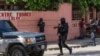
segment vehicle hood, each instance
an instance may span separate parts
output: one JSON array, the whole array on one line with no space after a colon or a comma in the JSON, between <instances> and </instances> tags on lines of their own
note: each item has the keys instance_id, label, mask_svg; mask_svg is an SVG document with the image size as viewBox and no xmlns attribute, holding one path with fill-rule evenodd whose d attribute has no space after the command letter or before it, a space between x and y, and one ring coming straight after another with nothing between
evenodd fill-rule
<instances>
[{"instance_id":1,"label":"vehicle hood","mask_svg":"<svg viewBox=\"0 0 100 56\"><path fill-rule=\"evenodd\" d=\"M39 36L44 35L44 33L34 32L6 32L2 34L5 36L9 36L13 35L14 37L14 35L18 36L29 37Z\"/></svg>"}]
</instances>

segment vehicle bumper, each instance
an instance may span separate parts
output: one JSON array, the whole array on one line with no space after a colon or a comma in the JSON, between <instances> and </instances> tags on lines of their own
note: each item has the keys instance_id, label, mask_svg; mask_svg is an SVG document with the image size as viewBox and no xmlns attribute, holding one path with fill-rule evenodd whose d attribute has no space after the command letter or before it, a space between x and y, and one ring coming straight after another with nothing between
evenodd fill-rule
<instances>
[{"instance_id":1,"label":"vehicle bumper","mask_svg":"<svg viewBox=\"0 0 100 56\"><path fill-rule=\"evenodd\" d=\"M28 53L33 52L38 52L44 50L46 50L47 46L47 42L39 42L41 43L31 44L26 46L25 48Z\"/></svg>"}]
</instances>

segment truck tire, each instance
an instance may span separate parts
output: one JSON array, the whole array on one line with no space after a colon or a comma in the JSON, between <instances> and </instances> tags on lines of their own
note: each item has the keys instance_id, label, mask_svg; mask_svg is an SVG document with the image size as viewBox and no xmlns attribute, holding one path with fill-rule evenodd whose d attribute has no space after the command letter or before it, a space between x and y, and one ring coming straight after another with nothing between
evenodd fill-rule
<instances>
[{"instance_id":1,"label":"truck tire","mask_svg":"<svg viewBox=\"0 0 100 56\"><path fill-rule=\"evenodd\" d=\"M30 56L43 56L44 55L44 51L43 50L41 51L36 53L32 53L28 55Z\"/></svg>"},{"instance_id":2,"label":"truck tire","mask_svg":"<svg viewBox=\"0 0 100 56\"><path fill-rule=\"evenodd\" d=\"M9 50L7 51L9 51L9 55L12 56L27 56L25 50L23 49L25 48L20 45L16 45L14 46Z\"/></svg>"}]
</instances>

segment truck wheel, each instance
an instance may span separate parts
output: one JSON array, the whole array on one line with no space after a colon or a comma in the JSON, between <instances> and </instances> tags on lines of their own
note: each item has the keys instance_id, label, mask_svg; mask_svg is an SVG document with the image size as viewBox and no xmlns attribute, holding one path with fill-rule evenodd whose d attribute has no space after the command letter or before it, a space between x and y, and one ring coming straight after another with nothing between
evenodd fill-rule
<instances>
[{"instance_id":1,"label":"truck wheel","mask_svg":"<svg viewBox=\"0 0 100 56\"><path fill-rule=\"evenodd\" d=\"M23 47L19 45L16 45L12 47L9 51L10 52L9 55L12 56L27 56Z\"/></svg>"}]
</instances>

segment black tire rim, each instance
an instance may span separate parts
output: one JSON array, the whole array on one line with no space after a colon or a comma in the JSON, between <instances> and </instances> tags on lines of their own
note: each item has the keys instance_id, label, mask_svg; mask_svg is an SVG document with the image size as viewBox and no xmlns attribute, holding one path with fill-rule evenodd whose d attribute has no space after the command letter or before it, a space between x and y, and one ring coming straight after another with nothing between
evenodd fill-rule
<instances>
[{"instance_id":1,"label":"black tire rim","mask_svg":"<svg viewBox=\"0 0 100 56\"><path fill-rule=\"evenodd\" d=\"M21 50L20 50L17 49L13 51L11 55L12 56L23 56L23 54Z\"/></svg>"}]
</instances>

